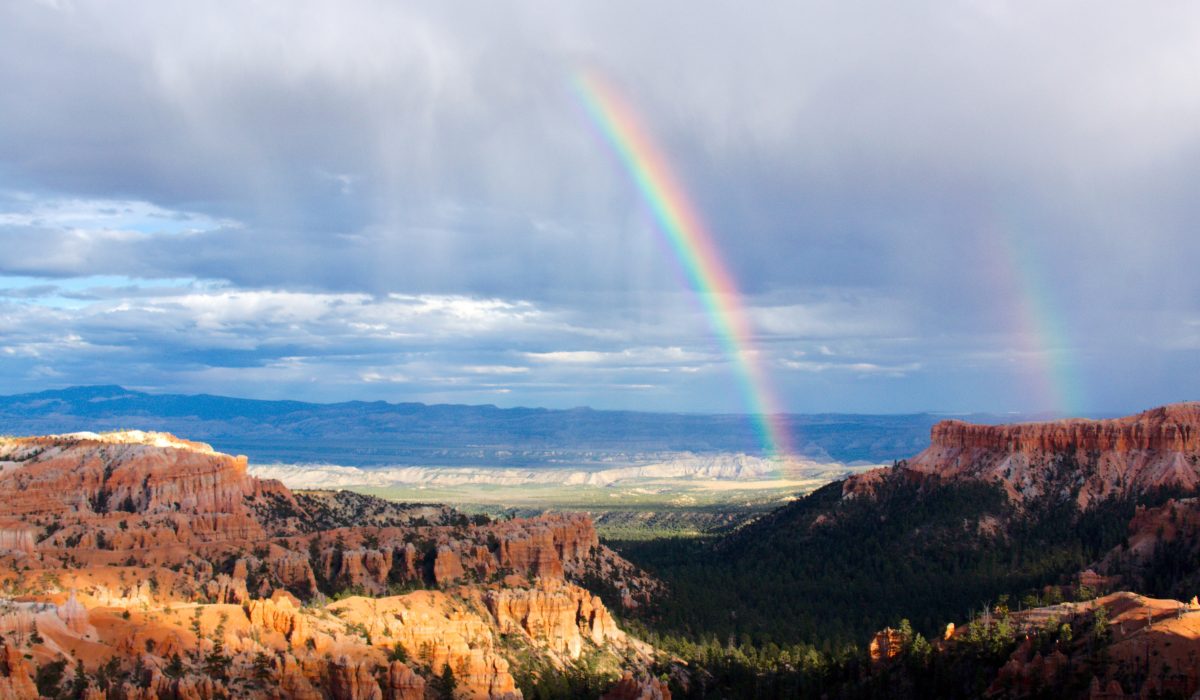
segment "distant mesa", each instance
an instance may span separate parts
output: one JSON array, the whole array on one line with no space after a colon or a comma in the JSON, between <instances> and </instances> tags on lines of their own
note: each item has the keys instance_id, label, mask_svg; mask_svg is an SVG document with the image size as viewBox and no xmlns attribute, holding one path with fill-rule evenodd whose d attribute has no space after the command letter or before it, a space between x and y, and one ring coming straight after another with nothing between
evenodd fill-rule
<instances>
[{"instance_id":1,"label":"distant mesa","mask_svg":"<svg viewBox=\"0 0 1200 700\"><path fill-rule=\"evenodd\" d=\"M1159 407L1133 416L1103 420L1078 419L997 426L973 425L959 421L944 421L932 427L930 447L906 464L909 469L951 478L964 476L1001 481L1015 501L1047 492L1044 486L1055 481L1054 468L1074 465L1084 481L1077 497L1081 506L1116 493L1141 493L1157 488L1174 487L1191 490L1200 485L1200 403L1190 402Z\"/></svg>"},{"instance_id":2,"label":"distant mesa","mask_svg":"<svg viewBox=\"0 0 1200 700\"><path fill-rule=\"evenodd\" d=\"M975 425L959 420L941 421L933 427L931 434L933 448L964 449L1004 449L1023 452L1076 450L1129 452L1134 450L1185 451L1200 451L1200 402L1184 402L1159 407L1132 416L1101 420L1079 419L1000 425Z\"/></svg>"},{"instance_id":3,"label":"distant mesa","mask_svg":"<svg viewBox=\"0 0 1200 700\"><path fill-rule=\"evenodd\" d=\"M1155 408L1133 416L1103 420L1077 419L1002 425L977 425L958 420L941 421L932 427L930 447L899 465L910 474L935 476L945 479L976 479L1001 483L1012 500L1018 502L1044 495L1069 483L1082 508L1113 495L1143 493L1165 487L1192 491L1200 486L1200 402L1185 402ZM879 477L878 473L869 473L849 479L843 491L848 494L858 493Z\"/></svg>"}]
</instances>

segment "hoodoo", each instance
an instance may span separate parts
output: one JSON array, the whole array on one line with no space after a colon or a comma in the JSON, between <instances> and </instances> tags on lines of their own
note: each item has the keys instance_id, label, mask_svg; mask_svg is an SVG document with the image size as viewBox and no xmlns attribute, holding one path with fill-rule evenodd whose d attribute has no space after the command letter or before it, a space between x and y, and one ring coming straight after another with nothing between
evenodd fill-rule
<instances>
[{"instance_id":1,"label":"hoodoo","mask_svg":"<svg viewBox=\"0 0 1200 700\"><path fill-rule=\"evenodd\" d=\"M456 698L519 698L517 658L540 669L566 669L585 653L607 667L614 684L632 660L647 664L652 648L620 631L600 598L576 584L588 578L610 581L621 600L646 601L658 584L598 541L592 521L585 516L557 515L497 522L469 517L443 505L402 505L347 492L292 492L280 483L247 475L247 461L165 433L126 432L0 439L0 570L19 572L1 580L8 595L0 594L0 697L36 697L29 681L45 666L82 663L91 688L110 697L275 697L274 686L290 697L391 698L419 697L449 673L456 676Z\"/></svg>"}]
</instances>

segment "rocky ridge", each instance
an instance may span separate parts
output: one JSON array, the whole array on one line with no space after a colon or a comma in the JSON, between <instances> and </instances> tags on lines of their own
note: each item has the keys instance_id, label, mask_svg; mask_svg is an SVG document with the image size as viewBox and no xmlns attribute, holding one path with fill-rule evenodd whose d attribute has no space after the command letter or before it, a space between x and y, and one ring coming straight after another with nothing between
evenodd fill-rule
<instances>
[{"instance_id":1,"label":"rocky ridge","mask_svg":"<svg viewBox=\"0 0 1200 700\"><path fill-rule=\"evenodd\" d=\"M861 498L881 502L901 484L919 499L947 484L996 483L1007 496L1009 508L962 523L965 531L979 533L983 542L1000 543L1041 519L1069 529L1089 518L1090 536L1106 543L1089 568L1024 596L1036 606L1017 611L1001 604L929 643L891 628L880 631L868 646L874 675L888 683L930 682L929 667L968 669L978 678L989 678L986 697L1081 697L1110 700L1161 697L1196 697L1200 692L1200 604L1195 596L1200 584L1200 497L1200 402L1167 405L1123 418L1104 420L1071 420L1005 425L978 425L946 420L932 427L930 448L896 466L851 477L841 484L841 500L812 527L836 527L840 507ZM979 650L1007 649L1002 665L988 670ZM1155 598L1128 591L1108 592L1121 587L1150 591ZM1076 601L1045 606L1046 598L1062 600L1064 596ZM922 520L916 528L925 534L929 524ZM1054 521L1056 512L1075 515Z\"/></svg>"},{"instance_id":2,"label":"rocky ridge","mask_svg":"<svg viewBox=\"0 0 1200 700\"><path fill-rule=\"evenodd\" d=\"M495 522L436 506L395 504L349 493L293 493L277 482L248 476L246 460L167 435L132 431L105 435L81 434L0 440L0 570L13 572L0 577L0 697L32 697L28 681L56 663L81 664L89 698L218 697L416 698L431 690L448 668L458 682L458 697L495 698L520 696L513 659L533 656L553 668L566 668L586 657L617 681L623 662L649 658L651 648L621 632L601 599L572 581L598 577L610 581L627 605L636 605L655 593L656 583L600 543L588 517L563 515ZM65 688L74 681L63 675L54 687Z\"/></svg>"},{"instance_id":3,"label":"rocky ridge","mask_svg":"<svg viewBox=\"0 0 1200 700\"><path fill-rule=\"evenodd\" d=\"M932 428L930 447L900 465L915 476L927 475L948 479L970 478L1000 483L1013 501L1018 503L1044 495L1069 492L1082 508L1114 495L1141 493L1163 488L1193 490L1200 486L1200 401L1167 405L1123 418L1100 420L1077 419L1004 425L975 425L956 420L941 421ZM869 490L879 471L848 478L843 493L856 494Z\"/></svg>"}]
</instances>

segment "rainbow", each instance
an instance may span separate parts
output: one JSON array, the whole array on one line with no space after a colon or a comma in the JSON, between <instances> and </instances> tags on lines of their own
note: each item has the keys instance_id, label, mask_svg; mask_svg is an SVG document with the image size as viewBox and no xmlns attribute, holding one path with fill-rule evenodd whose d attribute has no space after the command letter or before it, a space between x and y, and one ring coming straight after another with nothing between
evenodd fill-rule
<instances>
[{"instance_id":1,"label":"rainbow","mask_svg":"<svg viewBox=\"0 0 1200 700\"><path fill-rule=\"evenodd\" d=\"M634 111L601 77L591 72L579 72L574 77L573 84L588 116L614 150L651 210L659 228L676 255L690 283L700 300L723 350L733 363L742 393L766 453L777 458L791 454L788 424L770 388L753 342L753 334L736 283L724 264L712 237L669 166L668 162L642 127Z\"/></svg>"},{"instance_id":2,"label":"rainbow","mask_svg":"<svg viewBox=\"0 0 1200 700\"><path fill-rule=\"evenodd\" d=\"M987 239L994 247L989 257L995 262L998 279L1009 288L1004 295L1013 301L1007 311L1019 345L1017 357L1025 360L1023 375L1029 383L1030 405L1066 416L1082 415L1087 404L1071 353L1072 345L1066 331L1067 326L1057 311L1052 292L1044 282L1047 277L1029 246L1021 244L1019 227L1003 220L993 219Z\"/></svg>"}]
</instances>

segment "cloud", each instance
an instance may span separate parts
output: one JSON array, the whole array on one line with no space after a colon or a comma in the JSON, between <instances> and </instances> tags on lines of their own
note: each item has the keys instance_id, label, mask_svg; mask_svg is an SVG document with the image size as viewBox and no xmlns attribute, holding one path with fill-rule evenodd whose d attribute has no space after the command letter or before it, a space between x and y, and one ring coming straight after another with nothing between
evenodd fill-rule
<instances>
[{"instance_id":1,"label":"cloud","mask_svg":"<svg viewBox=\"0 0 1200 700\"><path fill-rule=\"evenodd\" d=\"M714 236L717 251L741 289L747 324L785 403L798 410L1045 410L1027 390L1039 353L1071 366L1099 409L1142 407L1149 397L1200 391L1200 379L1170 375L1196 356L1195 329L1181 323L1200 314L1195 153L1200 142L1200 87L1187 71L1200 59L1197 6L1169 1L1150 14L1125 3L1056 0L1018 8L1006 2L794 3L744 10L672 0L643 7L596 2L477 5L360 1L172 4L63 0L3 3L0 20L0 327L13 330L0 343L26 358L51 355L58 384L116 375L152 389L226 387L235 393L302 392L310 398L350 398L391 385L426 400L452 391L509 392L507 402L621 405L626 387L655 386L649 405L673 409L739 410L729 362L680 262L631 179L587 118L569 84L583 67L606 74L634 107ZM38 388L52 380L29 360L0 370L12 387ZM362 387L362 376L405 378Z\"/></svg>"},{"instance_id":2,"label":"cloud","mask_svg":"<svg viewBox=\"0 0 1200 700\"><path fill-rule=\"evenodd\" d=\"M503 375L524 374L530 371L528 367L524 367L507 365L470 365L461 367L461 370L473 374L496 375Z\"/></svg>"},{"instance_id":3,"label":"cloud","mask_svg":"<svg viewBox=\"0 0 1200 700\"><path fill-rule=\"evenodd\" d=\"M62 198L47 198L24 192L0 192L0 227L41 227L77 232L111 233L136 232L147 234L176 233L196 233L223 228L235 228L240 225L237 221L215 219L200 213L166 209L144 201L130 200Z\"/></svg>"},{"instance_id":4,"label":"cloud","mask_svg":"<svg viewBox=\"0 0 1200 700\"><path fill-rule=\"evenodd\" d=\"M673 365L687 363L719 361L719 356L686 350L680 347L641 347L623 349L616 351L568 350L526 353L526 357L535 362L565 365L611 365L644 366Z\"/></svg>"},{"instance_id":5,"label":"cloud","mask_svg":"<svg viewBox=\"0 0 1200 700\"><path fill-rule=\"evenodd\" d=\"M913 362L900 365L882 365L870 362L819 362L784 359L780 363L789 369L807 372L844 372L859 375L878 375L890 377L902 377L921 369L921 363Z\"/></svg>"}]
</instances>

